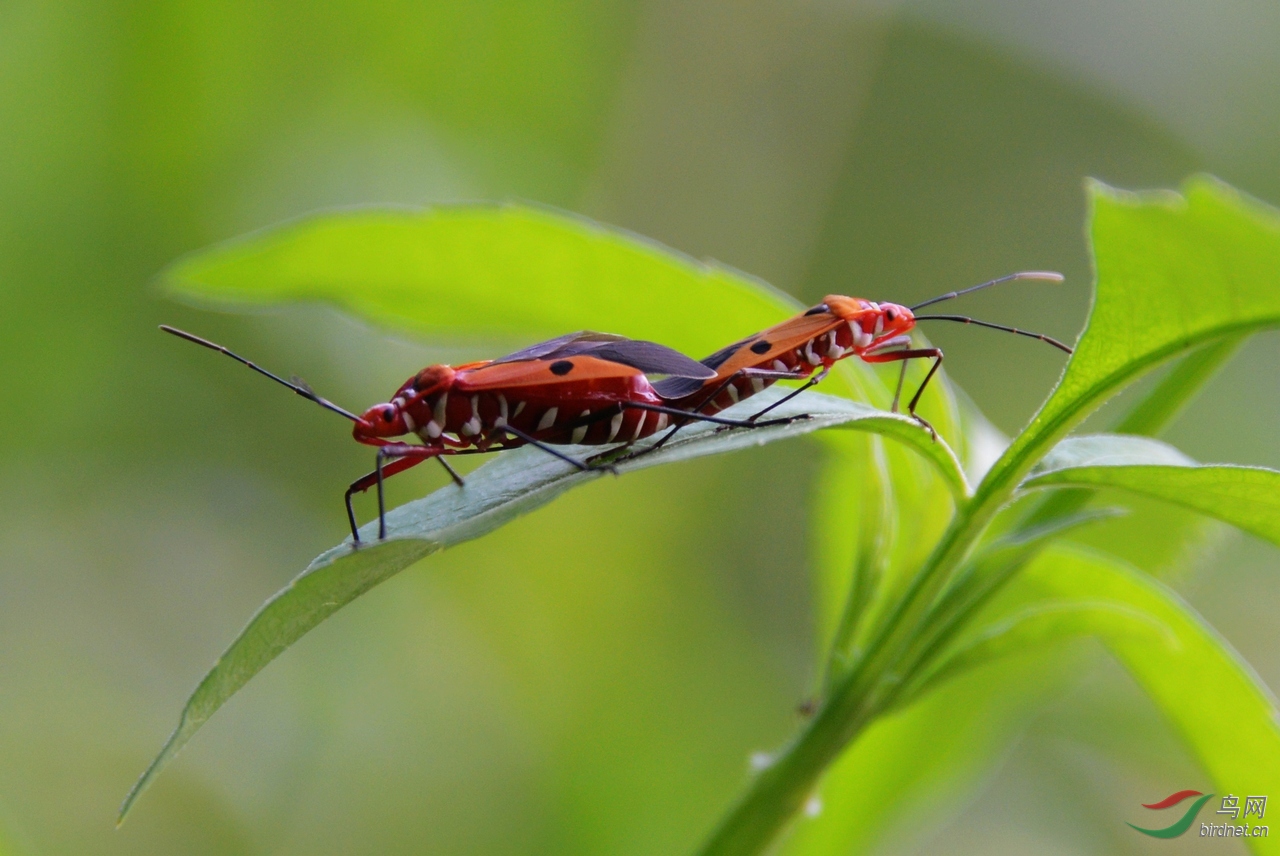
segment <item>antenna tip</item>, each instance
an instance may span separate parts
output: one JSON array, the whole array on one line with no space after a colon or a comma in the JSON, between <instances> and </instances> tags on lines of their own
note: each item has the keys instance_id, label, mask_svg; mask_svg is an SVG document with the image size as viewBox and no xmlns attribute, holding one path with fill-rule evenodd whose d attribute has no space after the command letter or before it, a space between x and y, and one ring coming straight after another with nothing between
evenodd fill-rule
<instances>
[{"instance_id":1,"label":"antenna tip","mask_svg":"<svg viewBox=\"0 0 1280 856\"><path fill-rule=\"evenodd\" d=\"M1026 280L1031 280L1060 283L1065 281L1064 275L1058 272L1050 271L1025 271L1015 275L1017 279Z\"/></svg>"},{"instance_id":2,"label":"antenna tip","mask_svg":"<svg viewBox=\"0 0 1280 856\"><path fill-rule=\"evenodd\" d=\"M162 324L158 328L163 331L196 344L218 351L224 350L221 346L177 328Z\"/></svg>"}]
</instances>

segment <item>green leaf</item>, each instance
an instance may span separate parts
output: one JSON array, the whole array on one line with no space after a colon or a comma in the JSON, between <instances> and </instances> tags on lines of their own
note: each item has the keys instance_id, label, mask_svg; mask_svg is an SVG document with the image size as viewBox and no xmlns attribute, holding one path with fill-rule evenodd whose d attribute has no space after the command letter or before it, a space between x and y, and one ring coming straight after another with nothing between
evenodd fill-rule
<instances>
[{"instance_id":1,"label":"green leaf","mask_svg":"<svg viewBox=\"0 0 1280 856\"><path fill-rule=\"evenodd\" d=\"M966 698L971 708L1010 714L1008 702L986 707L978 699L998 686L1001 694L1018 692L1018 683L1007 680L1010 656L1039 649L1030 667L1042 673L1045 648L1080 637L1096 637L1125 666L1196 755L1220 792L1270 793L1280 786L1280 730L1275 699L1240 656L1176 594L1144 573L1099 553L1058 545L1045 550L1016 580L1017 592L1008 592L1021 606L1009 611L1004 603L994 603L988 612L999 617L956 648L910 695L887 722L872 729L837 763L822 790L824 801L839 803L839 811L859 812L865 824L875 828L875 791L859 788L856 802L846 793L894 756L881 758L877 749L889 736L916 724L914 740L936 740L935 732L946 734L951 717L965 714L955 699ZM811 846L818 840L866 840L866 830L852 829L846 819L823 820L799 829L785 852L833 852ZM1277 853L1275 842L1263 842L1256 852ZM966 733L981 739L983 731L970 725ZM908 743L893 751L911 751Z\"/></svg>"},{"instance_id":2,"label":"green leaf","mask_svg":"<svg viewBox=\"0 0 1280 856\"><path fill-rule=\"evenodd\" d=\"M128 796L119 812L122 821L137 797L215 711L261 669L311 629L363 593L431 553L483 535L547 503L566 490L607 474L602 470L583 472L537 449L527 447L503 453L467 476L465 488L448 486L387 513L387 541L377 542L376 520L360 530L368 545L355 550L349 541L322 554L290 584L267 601L204 678L186 704L177 728ZM616 464L619 473L755 446L832 427L844 427L889 436L914 446L936 464L959 493L967 490L962 472L947 445L935 441L911 418L831 396L805 393L771 411L771 417L809 416L787 425L722 431L707 423L688 426L658 452ZM786 395L787 390L771 389L724 412L728 418L742 418ZM564 447L565 452L581 460L601 451L599 447Z\"/></svg>"},{"instance_id":3,"label":"green leaf","mask_svg":"<svg viewBox=\"0 0 1280 856\"><path fill-rule=\"evenodd\" d=\"M1124 193L1093 182L1091 237L1097 275L1096 299L1085 330L1058 386L1033 420L996 465L978 493L1003 498L1042 453L1113 393L1162 361L1218 339L1280 325L1280 214L1203 175L1187 181L1182 193Z\"/></svg>"},{"instance_id":4,"label":"green leaf","mask_svg":"<svg viewBox=\"0 0 1280 856\"><path fill-rule=\"evenodd\" d=\"M758 776L700 850L705 856L761 852L802 806L815 784L849 741L868 725L868 710L893 693L901 659L924 628L930 608L1039 457L1114 392L1163 361L1215 341L1280 324L1280 215L1203 176L1187 182L1184 194L1126 194L1093 184L1092 245L1098 279L1091 317L1060 382L1032 422L992 466L968 503L959 507L953 521L871 636L857 666L835 685L824 705L773 766Z\"/></svg>"},{"instance_id":5,"label":"green leaf","mask_svg":"<svg viewBox=\"0 0 1280 856\"><path fill-rule=\"evenodd\" d=\"M1110 639L1134 638L1141 639L1154 635L1163 635L1165 644L1176 644L1176 639L1170 630L1151 616L1128 606L1095 599L1059 600L1021 609L986 627L974 637L957 646L915 686L905 691L897 703L898 708L908 705L942 684L974 668L1008 656L1030 652L1071 639L1094 636Z\"/></svg>"},{"instance_id":6,"label":"green leaf","mask_svg":"<svg viewBox=\"0 0 1280 856\"><path fill-rule=\"evenodd\" d=\"M1168 443L1145 437L1121 434L1094 434L1069 438L1056 445L1032 470L1026 483L1048 473L1078 468L1118 466L1194 466L1196 462Z\"/></svg>"},{"instance_id":7,"label":"green leaf","mask_svg":"<svg viewBox=\"0 0 1280 856\"><path fill-rule=\"evenodd\" d=\"M1155 440L1121 435L1094 435L1064 440L1035 468L1021 486L1025 489L1044 487L1110 487L1160 499L1204 513L1280 545L1280 472L1264 468L1226 465L1198 465L1173 447Z\"/></svg>"},{"instance_id":8,"label":"green leaf","mask_svg":"<svg viewBox=\"0 0 1280 856\"><path fill-rule=\"evenodd\" d=\"M1119 516L1124 513L1123 509L1100 508L1085 510L1018 531L987 545L962 566L952 583L929 612L921 632L905 656L901 674L904 680L914 681L920 669L928 670L945 647L970 624L973 617L1032 559L1055 540L1089 525Z\"/></svg>"},{"instance_id":9,"label":"green leaf","mask_svg":"<svg viewBox=\"0 0 1280 856\"><path fill-rule=\"evenodd\" d=\"M1162 635L1113 634L1100 624L1097 635L1145 691L1207 771L1219 793L1271 794L1280 790L1280 715L1275 698L1239 654L1178 595L1146 574L1102 554L1059 545L1047 551L1029 567L1019 582L1028 589L1037 590L1049 601L1099 600L1144 613L1170 630L1172 638ZM1280 839L1249 839L1257 853L1280 853Z\"/></svg>"},{"instance_id":10,"label":"green leaf","mask_svg":"<svg viewBox=\"0 0 1280 856\"><path fill-rule=\"evenodd\" d=\"M1040 656L1032 663L1009 659L945 685L909 706L877 719L828 769L815 793L822 810L816 817L804 817L794 822L776 848L786 856L819 856L887 852L913 852L911 837L895 848L895 833L917 837L926 818L926 827L938 827L958 803L966 803L1007 753L1009 744L1036 715L1048 694L1043 682L1063 673L1066 663Z\"/></svg>"},{"instance_id":11,"label":"green leaf","mask_svg":"<svg viewBox=\"0 0 1280 856\"><path fill-rule=\"evenodd\" d=\"M169 293L206 302L240 305L304 301L326 302L389 329L430 336L489 336L524 340L590 328L657 341L698 357L794 314L801 307L794 299L756 279L714 263L702 263L632 234L545 208L508 204L442 206L424 209L358 209L311 216L198 252L172 265L162 277Z\"/></svg>"},{"instance_id":12,"label":"green leaf","mask_svg":"<svg viewBox=\"0 0 1280 856\"><path fill-rule=\"evenodd\" d=\"M1205 383L1215 375L1239 350L1246 336L1237 334L1213 341L1188 353L1114 428L1114 433L1155 436L1171 423Z\"/></svg>"}]
</instances>

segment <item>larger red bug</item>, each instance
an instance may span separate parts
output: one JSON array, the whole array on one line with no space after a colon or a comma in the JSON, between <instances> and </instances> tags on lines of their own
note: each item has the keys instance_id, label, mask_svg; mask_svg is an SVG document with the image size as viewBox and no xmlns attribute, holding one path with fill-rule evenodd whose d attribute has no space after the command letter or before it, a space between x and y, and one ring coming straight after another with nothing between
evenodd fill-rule
<instances>
[{"instance_id":1,"label":"larger red bug","mask_svg":"<svg viewBox=\"0 0 1280 856\"><path fill-rule=\"evenodd\" d=\"M937 439L933 426L915 412L918 401L943 360L943 352L936 347L912 348L909 333L922 320L945 320L981 326L1041 340L1069 354L1072 348L1048 336L958 315L915 315L918 309L1013 280L1063 281L1063 276L1057 272L1030 271L1011 274L919 303L911 307L838 295L828 295L823 302L786 321L734 343L701 361L717 373L710 381L676 376L656 383L656 392L668 398L671 406L704 416L713 414L763 390L778 380L807 380L805 384L748 419L749 423L822 380L836 362L853 355L869 363L903 362L891 409L897 412L907 361L928 358L934 363L907 405L908 412ZM670 433L645 452L660 446L685 423L678 420Z\"/></svg>"},{"instance_id":2,"label":"larger red bug","mask_svg":"<svg viewBox=\"0 0 1280 856\"><path fill-rule=\"evenodd\" d=\"M758 427L790 420L744 421L694 413L676 406L647 379L648 372L698 384L716 377L716 370L662 345L609 334L580 332L549 340L494 360L474 362L454 367L443 364L428 366L404 382L388 402L371 406L360 417L321 397L303 383L287 381L222 346L164 324L161 330L224 354L354 423L353 436L358 442L379 447L374 471L353 482L346 492L345 503L354 543L360 542L352 501L353 494L377 486L379 513L379 538L385 538L384 479L435 457L460 487L464 483L443 456L480 453L531 444L583 470L595 468L552 447L563 444L629 444L665 430L677 416L682 423L699 419L733 427ZM416 435L420 444L396 440L407 435Z\"/></svg>"}]
</instances>

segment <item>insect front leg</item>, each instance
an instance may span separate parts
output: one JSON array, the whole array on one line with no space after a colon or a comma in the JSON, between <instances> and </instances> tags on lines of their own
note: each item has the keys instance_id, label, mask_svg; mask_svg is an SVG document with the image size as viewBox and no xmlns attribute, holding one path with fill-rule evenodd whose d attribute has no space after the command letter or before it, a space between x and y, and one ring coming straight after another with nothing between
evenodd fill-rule
<instances>
[{"instance_id":1,"label":"insect front leg","mask_svg":"<svg viewBox=\"0 0 1280 856\"><path fill-rule=\"evenodd\" d=\"M924 349L907 349L882 353L869 353L862 356L863 360L870 363L883 363L925 358L930 358L934 360L933 364L919 387L908 404L908 414L929 431L935 442L937 438L937 432L929 422L916 413L916 407L924 390L938 369L943 359L943 352L935 347Z\"/></svg>"},{"instance_id":2,"label":"insect front leg","mask_svg":"<svg viewBox=\"0 0 1280 856\"><path fill-rule=\"evenodd\" d=\"M409 444L390 444L378 447L375 469L352 483L346 491L344 499L354 545L361 543L352 502L354 493L363 492L376 485L379 511L379 540L385 539L385 505L383 484L385 479L411 468L433 457L438 457L442 452L441 448ZM461 478L442 460L458 486L462 486ZM398 458L389 464L384 464L387 458Z\"/></svg>"}]
</instances>

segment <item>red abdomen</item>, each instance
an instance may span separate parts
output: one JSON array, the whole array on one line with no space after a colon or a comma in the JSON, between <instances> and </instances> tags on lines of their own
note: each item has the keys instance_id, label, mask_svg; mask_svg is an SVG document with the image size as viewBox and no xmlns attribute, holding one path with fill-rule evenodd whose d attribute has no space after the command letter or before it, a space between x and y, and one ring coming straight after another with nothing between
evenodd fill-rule
<instances>
[{"instance_id":1,"label":"red abdomen","mask_svg":"<svg viewBox=\"0 0 1280 856\"><path fill-rule=\"evenodd\" d=\"M405 410L408 425L425 443L459 448L474 447L483 450L496 443L504 447L524 445L522 440L498 429L508 425L543 442L555 444L577 444L594 445L635 441L665 428L670 423L666 414L621 407L625 403L664 404L641 372L571 380L561 379L555 384L508 384L500 388L491 387L484 372L459 373L451 390L423 397Z\"/></svg>"}]
</instances>

